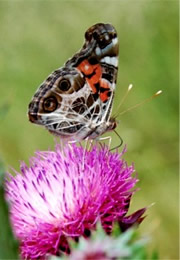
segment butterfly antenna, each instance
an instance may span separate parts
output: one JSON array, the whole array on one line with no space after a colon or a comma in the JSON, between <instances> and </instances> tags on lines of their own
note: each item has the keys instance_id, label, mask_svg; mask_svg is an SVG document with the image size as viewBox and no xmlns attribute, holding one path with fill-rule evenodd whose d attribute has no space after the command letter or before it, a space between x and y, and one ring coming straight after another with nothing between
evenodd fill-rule
<instances>
[{"instance_id":1,"label":"butterfly antenna","mask_svg":"<svg viewBox=\"0 0 180 260\"><path fill-rule=\"evenodd\" d=\"M121 115L125 114L127 112L140 106L143 105L143 104L148 102L154 98L155 98L161 94L162 92L162 90L160 90L158 91L150 97L135 105L131 107L126 110L125 110L118 114L118 116Z\"/></svg>"},{"instance_id":2,"label":"butterfly antenna","mask_svg":"<svg viewBox=\"0 0 180 260\"><path fill-rule=\"evenodd\" d=\"M128 87L128 88L124 96L120 102L117 108L117 110L118 111L121 106L124 102L128 95L133 86L131 83ZM116 112L114 116L116 118L118 116L118 112L117 112Z\"/></svg>"},{"instance_id":3,"label":"butterfly antenna","mask_svg":"<svg viewBox=\"0 0 180 260\"><path fill-rule=\"evenodd\" d=\"M109 150L112 151L121 147L123 143L123 139L122 138L118 133L116 130L113 130L115 134L116 134L120 141L120 143L116 146Z\"/></svg>"}]
</instances>

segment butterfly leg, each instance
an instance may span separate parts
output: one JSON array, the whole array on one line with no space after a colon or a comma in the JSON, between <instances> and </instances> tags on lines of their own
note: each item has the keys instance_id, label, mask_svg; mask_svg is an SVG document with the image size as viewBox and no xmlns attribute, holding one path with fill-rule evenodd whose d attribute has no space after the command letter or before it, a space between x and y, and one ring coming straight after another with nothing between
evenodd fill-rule
<instances>
[{"instance_id":1,"label":"butterfly leg","mask_svg":"<svg viewBox=\"0 0 180 260\"><path fill-rule=\"evenodd\" d=\"M112 137L110 136L106 136L108 137L101 137L97 140L102 141L108 140L108 150L110 150L111 143L112 141Z\"/></svg>"},{"instance_id":2,"label":"butterfly leg","mask_svg":"<svg viewBox=\"0 0 180 260\"><path fill-rule=\"evenodd\" d=\"M82 163L81 168L82 166L81 170L84 170L85 160L86 152L90 150L91 149L93 140L92 140L88 138L85 139L85 144L83 150Z\"/></svg>"},{"instance_id":3,"label":"butterfly leg","mask_svg":"<svg viewBox=\"0 0 180 260\"><path fill-rule=\"evenodd\" d=\"M111 152L110 145L111 147L112 137L110 136L106 136L108 137L100 137L99 140L100 141L108 140L108 144L107 155L109 152L110 150ZM107 163L108 167L110 167L110 163L109 162L110 157L108 155L107 157Z\"/></svg>"}]
</instances>

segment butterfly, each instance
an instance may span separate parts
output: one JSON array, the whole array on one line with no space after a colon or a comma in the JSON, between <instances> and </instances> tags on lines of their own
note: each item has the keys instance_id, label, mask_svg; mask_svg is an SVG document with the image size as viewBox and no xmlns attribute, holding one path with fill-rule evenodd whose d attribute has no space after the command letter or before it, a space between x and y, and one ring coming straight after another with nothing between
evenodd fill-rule
<instances>
[{"instance_id":1,"label":"butterfly","mask_svg":"<svg viewBox=\"0 0 180 260\"><path fill-rule=\"evenodd\" d=\"M111 130L115 129L117 125L115 118L111 117L112 105L116 84L118 68L118 55L119 49L117 33L114 27L110 24L99 23L90 27L85 33L85 41L81 49L60 68L51 73L45 81L40 86L34 95L29 105L28 114L29 120L33 123L41 125L48 129L50 133L60 136L62 138L66 138L71 140L80 141L87 138L92 139L96 139L104 133Z\"/></svg>"}]
</instances>

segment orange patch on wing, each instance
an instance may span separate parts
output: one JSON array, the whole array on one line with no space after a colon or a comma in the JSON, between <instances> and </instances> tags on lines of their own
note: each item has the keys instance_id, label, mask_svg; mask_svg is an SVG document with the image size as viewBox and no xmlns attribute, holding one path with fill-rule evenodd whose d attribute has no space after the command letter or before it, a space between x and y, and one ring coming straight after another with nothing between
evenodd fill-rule
<instances>
[{"instance_id":1,"label":"orange patch on wing","mask_svg":"<svg viewBox=\"0 0 180 260\"><path fill-rule=\"evenodd\" d=\"M102 76L102 72L101 67L99 64L92 65L87 61L89 60L85 60L81 62L77 67L86 77L86 79L91 88L94 94L95 93L97 92L97 87L96 89L95 84L99 82Z\"/></svg>"},{"instance_id":2,"label":"orange patch on wing","mask_svg":"<svg viewBox=\"0 0 180 260\"><path fill-rule=\"evenodd\" d=\"M89 64L88 60L85 60L81 62L77 67L78 69L86 75L88 75L92 73L93 73L93 68L91 64L90 66L90 62Z\"/></svg>"},{"instance_id":3,"label":"orange patch on wing","mask_svg":"<svg viewBox=\"0 0 180 260\"><path fill-rule=\"evenodd\" d=\"M98 92L97 91L97 89L91 81L90 79L87 79L87 81L93 92L94 93Z\"/></svg>"},{"instance_id":4,"label":"orange patch on wing","mask_svg":"<svg viewBox=\"0 0 180 260\"><path fill-rule=\"evenodd\" d=\"M100 94L100 98L102 101L103 102L107 101L109 99L108 92L110 91L104 91L106 92L101 92Z\"/></svg>"},{"instance_id":5,"label":"orange patch on wing","mask_svg":"<svg viewBox=\"0 0 180 260\"><path fill-rule=\"evenodd\" d=\"M103 101L101 102L106 102L109 98L108 94L110 89L110 83L108 83L105 79L101 79L100 82L100 87L104 89L106 89L102 92L100 92L100 99ZM101 91L101 89L99 90Z\"/></svg>"},{"instance_id":6,"label":"orange patch on wing","mask_svg":"<svg viewBox=\"0 0 180 260\"><path fill-rule=\"evenodd\" d=\"M77 70L78 68L85 76L87 81L93 92L93 93L97 93L97 87L94 85L97 84L99 81L99 86L107 90L104 91L99 93L99 96L102 102L106 102L109 98L108 94L110 89L110 84L104 79L102 79L102 70L100 65L98 64L92 65L87 61L89 60L84 60L77 66Z\"/></svg>"}]
</instances>

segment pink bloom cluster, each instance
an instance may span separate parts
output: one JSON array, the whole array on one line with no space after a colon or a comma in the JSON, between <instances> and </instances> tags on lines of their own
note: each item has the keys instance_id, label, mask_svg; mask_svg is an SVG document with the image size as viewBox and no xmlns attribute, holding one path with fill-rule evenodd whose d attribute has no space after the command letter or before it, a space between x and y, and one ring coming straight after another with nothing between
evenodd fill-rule
<instances>
[{"instance_id":1,"label":"pink bloom cluster","mask_svg":"<svg viewBox=\"0 0 180 260\"><path fill-rule=\"evenodd\" d=\"M6 198L9 203L11 221L15 235L20 242L21 254L24 259L43 259L50 255L59 255L61 252L70 253L68 239L72 238L76 240L81 236L89 236L92 230L96 228L96 224L99 220L107 233L111 233L112 226L114 221L118 221L123 230L135 223L141 222L144 217L141 217L146 209L142 209L130 216L126 217L130 201L137 178L133 177L134 168L121 159L124 152L120 154L116 153L111 153L106 146L102 147L95 145L89 150L85 149L74 144L74 145L66 145L63 149L57 144L55 151L37 152L30 160L29 168L25 163L21 163L21 174L17 173L13 176L9 174L6 183Z\"/></svg>"}]
</instances>

